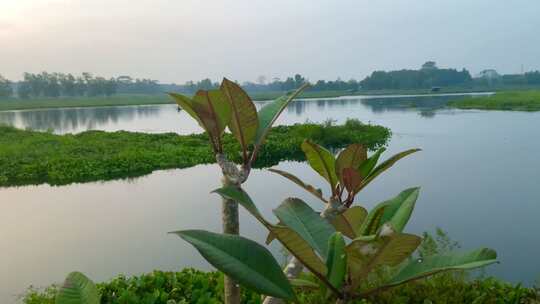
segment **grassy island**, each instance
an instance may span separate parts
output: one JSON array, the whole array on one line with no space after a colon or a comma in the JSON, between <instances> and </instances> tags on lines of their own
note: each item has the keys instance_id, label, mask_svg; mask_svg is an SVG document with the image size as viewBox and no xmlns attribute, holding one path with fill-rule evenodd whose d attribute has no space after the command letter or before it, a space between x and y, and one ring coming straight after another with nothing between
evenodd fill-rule
<instances>
[{"instance_id":1,"label":"grassy island","mask_svg":"<svg viewBox=\"0 0 540 304\"><path fill-rule=\"evenodd\" d=\"M48 183L52 185L62 185L77 182L86 182L142 176L155 170L190 167L201 164L207 164L215 161L208 144L207 134L179 135L174 133L158 134L151 134L121 131L117 132L89 131L77 134L56 135L49 133L16 129L12 127L0 126L0 186L11 186ZM299 147L305 138L331 148L340 148L352 143L361 143L371 150L385 145L390 136L390 130L381 126L366 125L356 120L349 120L343 125L321 124L299 124L291 126L279 126L272 129L255 165L260 168L272 166L283 160L304 160L304 154ZM232 159L239 161L240 156L229 152L239 150L237 142L230 134L226 134L224 140L225 150Z\"/></svg>"},{"instance_id":2,"label":"grassy island","mask_svg":"<svg viewBox=\"0 0 540 304\"><path fill-rule=\"evenodd\" d=\"M540 111L540 90L531 90L527 91L516 91L498 92L493 95L477 97L468 97L458 100L450 102L450 106L462 109L500 110L521 111Z\"/></svg>"}]
</instances>

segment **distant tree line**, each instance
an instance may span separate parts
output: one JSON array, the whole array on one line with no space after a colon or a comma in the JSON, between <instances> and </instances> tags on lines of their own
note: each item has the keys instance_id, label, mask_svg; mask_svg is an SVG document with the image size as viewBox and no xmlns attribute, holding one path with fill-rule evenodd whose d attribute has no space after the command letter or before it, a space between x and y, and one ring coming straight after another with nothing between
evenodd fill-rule
<instances>
[{"instance_id":1,"label":"distant tree line","mask_svg":"<svg viewBox=\"0 0 540 304\"><path fill-rule=\"evenodd\" d=\"M491 69L492 73L481 73L480 77L474 78L474 84L477 86L486 86L509 85L513 86L528 85L540 85L540 71L535 71L527 72L523 74L510 74L500 75Z\"/></svg>"},{"instance_id":2,"label":"distant tree line","mask_svg":"<svg viewBox=\"0 0 540 304\"><path fill-rule=\"evenodd\" d=\"M117 87L115 79L107 79L103 77L95 77L89 73L83 73L79 76L75 76L71 74L55 73L42 72L38 74L28 73L24 73L23 80L17 83L17 93L20 98L30 98L49 97L54 98L62 96L76 97L85 96L91 97L100 96L111 96L117 92Z\"/></svg>"},{"instance_id":3,"label":"distant tree line","mask_svg":"<svg viewBox=\"0 0 540 304\"><path fill-rule=\"evenodd\" d=\"M412 70L384 71L376 71L360 82L361 88L370 89L423 89L437 87L460 86L467 85L472 82L472 78L469 72L465 69L459 71L455 69L439 69L433 61L428 61L418 70Z\"/></svg>"},{"instance_id":4,"label":"distant tree line","mask_svg":"<svg viewBox=\"0 0 540 304\"><path fill-rule=\"evenodd\" d=\"M293 90L299 87L308 80L300 74L297 74L291 77L287 77L284 81L274 77L271 82L266 82L266 78L263 76L259 76L257 82L249 82L249 81L241 83L242 87L249 92L287 91ZM204 79L198 82L188 81L184 84L170 84L161 85L165 91L177 91L187 93L194 93L198 90L208 90L217 88L220 84L209 79ZM309 90L316 91L324 91L333 90L337 91L346 90L359 90L359 82L353 79L346 81L339 79L332 81L320 80L312 84Z\"/></svg>"},{"instance_id":5,"label":"distant tree line","mask_svg":"<svg viewBox=\"0 0 540 304\"><path fill-rule=\"evenodd\" d=\"M42 72L37 74L31 73L23 73L23 81L15 82L11 82L0 75L0 98L11 97L16 93L19 98L35 98L46 97L50 98L65 97L86 97L109 96L119 93L132 94L154 94L163 92L161 85L156 80L146 79L134 79L128 76L122 76L115 78L106 78L98 76L94 76L89 73L83 73L80 75Z\"/></svg>"},{"instance_id":6,"label":"distant tree line","mask_svg":"<svg viewBox=\"0 0 540 304\"><path fill-rule=\"evenodd\" d=\"M13 92L12 85L11 81L10 81L2 76L1 74L0 76L0 98L4 98L12 96Z\"/></svg>"},{"instance_id":7,"label":"distant tree line","mask_svg":"<svg viewBox=\"0 0 540 304\"><path fill-rule=\"evenodd\" d=\"M116 94L156 94L173 91L193 94L199 90L209 90L218 88L219 84L208 78L198 81L188 81L183 84L160 84L157 80L133 78L129 76L121 76L114 78L105 78L86 73L77 76L70 74L42 72L38 74L24 73L22 81L12 82L0 75L0 99L16 95L21 98L55 97L81 97L110 96ZM345 81L340 79L328 81L320 80L313 82L309 90L314 91L344 91L355 92L361 90L406 89L428 89L436 87L476 87L506 85L512 86L527 85L540 85L540 71L534 71L521 74L514 74L500 75L494 70L484 70L474 79L467 70L447 69L438 68L435 62L429 60L417 70L375 71L364 79L360 81L353 79ZM299 74L284 79L274 78L268 82L265 76L259 76L256 82L245 82L241 84L247 92L291 91L299 87L308 80Z\"/></svg>"}]
</instances>

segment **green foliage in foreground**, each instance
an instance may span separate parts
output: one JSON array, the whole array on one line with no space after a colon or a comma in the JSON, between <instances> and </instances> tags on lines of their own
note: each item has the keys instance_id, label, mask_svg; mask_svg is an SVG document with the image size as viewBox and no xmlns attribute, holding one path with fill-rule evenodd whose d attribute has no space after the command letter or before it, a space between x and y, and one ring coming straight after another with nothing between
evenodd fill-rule
<instances>
[{"instance_id":1,"label":"green foliage in foreground","mask_svg":"<svg viewBox=\"0 0 540 304\"><path fill-rule=\"evenodd\" d=\"M122 275L104 283L96 284L103 303L119 304L136 303L171 304L170 300L174 300L177 304L182 303L215 304L223 302L223 275L218 272L204 272L192 269L185 269L180 272L167 272L157 271L139 276L127 277ZM365 304L386 303L474 303L478 304L489 303L539 303L540 297L537 290L507 283L493 278L484 278L470 279L470 274L464 271L455 272L436 275L427 279L403 285L373 296L367 300L352 302ZM452 241L443 230L437 229L435 235L424 233L424 240L416 253L417 257L427 257L438 254L442 254L459 249L460 245L456 242ZM59 286L54 285L43 289L30 288L22 299L24 304L53 304L58 292ZM295 288L300 303L312 304L319 303L326 303L326 293L310 289ZM248 304L262 303L260 295L248 289L242 288L242 303ZM313 276L306 274L302 279L317 282Z\"/></svg>"},{"instance_id":2,"label":"green foliage in foreground","mask_svg":"<svg viewBox=\"0 0 540 304\"><path fill-rule=\"evenodd\" d=\"M180 135L174 133L158 134L149 134L120 131L116 132L89 131L78 134L57 135L48 133L22 130L0 125L0 186L8 186L47 183L55 185L141 176L160 169L185 168L201 164L215 163L215 159L208 142L208 138L206 134ZM320 124L299 124L291 126L280 126L273 128L259 154L254 167L266 167L274 165L283 160L305 160L300 146L305 137L315 142L328 147L340 148L351 143L361 143L371 150L385 145L390 136L390 132L387 128L363 124L355 120L349 120L344 125ZM241 161L241 155L231 152L240 150L239 145L232 135L224 134L224 150L232 160Z\"/></svg>"},{"instance_id":3,"label":"green foliage in foreground","mask_svg":"<svg viewBox=\"0 0 540 304\"><path fill-rule=\"evenodd\" d=\"M540 90L531 90L529 91L515 91L499 92L493 95L480 97L469 97L454 101L449 103L450 106L462 109L471 109L494 110L528 111L540 111Z\"/></svg>"},{"instance_id":4,"label":"green foliage in foreground","mask_svg":"<svg viewBox=\"0 0 540 304\"><path fill-rule=\"evenodd\" d=\"M192 269L185 269L180 272L169 272L155 271L145 275L129 277L121 276L115 278L108 282L96 284L101 295L101 303L120 304L135 303L170 304L169 300L174 300L177 304L181 303L214 304L223 303L223 284L222 274L217 272L203 272ZM471 280L464 279L462 275L458 273L438 275L426 280L410 283L373 296L366 300L360 300L352 303L374 304L379 303L473 303L477 304L490 303L539 303L540 297L537 290L507 283L492 278ZM58 290L58 286L52 286L44 290L32 288L24 295L23 304L53 304ZM300 303L327 303L323 292L297 288L297 293ZM247 289L242 289L242 303L256 304L262 302L260 295Z\"/></svg>"},{"instance_id":5,"label":"green foliage in foreground","mask_svg":"<svg viewBox=\"0 0 540 304\"><path fill-rule=\"evenodd\" d=\"M62 286L57 292L55 300L56 304L96 304L100 302L99 293L94 283L88 278L83 274L79 272L71 272L67 277Z\"/></svg>"}]
</instances>

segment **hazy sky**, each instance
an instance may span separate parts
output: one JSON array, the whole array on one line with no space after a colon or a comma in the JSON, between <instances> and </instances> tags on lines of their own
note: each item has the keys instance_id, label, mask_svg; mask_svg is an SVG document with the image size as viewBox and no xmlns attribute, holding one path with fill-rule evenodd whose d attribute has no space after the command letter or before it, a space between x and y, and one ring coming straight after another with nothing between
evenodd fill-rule
<instances>
[{"instance_id":1,"label":"hazy sky","mask_svg":"<svg viewBox=\"0 0 540 304\"><path fill-rule=\"evenodd\" d=\"M224 76L237 80L254 80L260 75L283 78L298 72L311 79L362 78L376 69L418 68L425 60L434 60L442 67L468 68L473 74L487 68L494 68L503 73L518 73L523 63L525 70L540 69L540 0L354 0L349 1L329 0L128 0L0 0L0 73L11 79L20 79L23 72L53 71L79 73L85 71L104 76L127 75L152 78L165 82L181 82L209 77L216 80Z\"/></svg>"}]
</instances>

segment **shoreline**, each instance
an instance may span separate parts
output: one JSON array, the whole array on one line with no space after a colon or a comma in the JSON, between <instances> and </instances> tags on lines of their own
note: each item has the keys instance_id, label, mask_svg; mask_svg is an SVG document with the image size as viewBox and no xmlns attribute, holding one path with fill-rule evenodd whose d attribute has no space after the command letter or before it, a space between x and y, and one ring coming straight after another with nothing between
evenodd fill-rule
<instances>
[{"instance_id":1,"label":"shoreline","mask_svg":"<svg viewBox=\"0 0 540 304\"><path fill-rule=\"evenodd\" d=\"M131 106L146 106L170 104L176 104L166 94L160 95L116 96L102 98L71 98L45 99L30 99L26 100L12 99L0 100L0 112L6 112L32 110L37 110L86 108L118 107ZM366 99L385 98L427 97L444 96L485 95L495 93L492 91L478 90L451 92L419 92L418 90L410 91L397 91L393 91L375 92L377 91L360 92L352 94L349 92L327 92L323 91L317 92L306 92L297 99L302 100L335 99L352 98L362 98ZM251 95L255 102L263 102L271 100L283 95L281 94L262 95L257 93Z\"/></svg>"}]
</instances>

